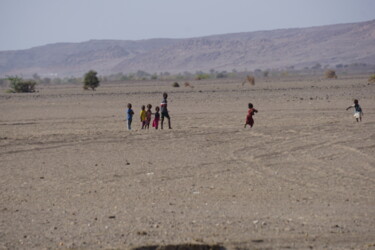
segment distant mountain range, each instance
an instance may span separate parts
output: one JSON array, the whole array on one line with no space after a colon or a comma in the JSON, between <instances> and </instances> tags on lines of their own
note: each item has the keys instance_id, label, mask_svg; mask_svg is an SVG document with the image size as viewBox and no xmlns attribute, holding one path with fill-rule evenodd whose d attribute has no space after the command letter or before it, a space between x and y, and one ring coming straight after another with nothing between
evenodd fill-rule
<instances>
[{"instance_id":1,"label":"distant mountain range","mask_svg":"<svg viewBox=\"0 0 375 250\"><path fill-rule=\"evenodd\" d=\"M170 72L175 73L202 71L206 72L212 69L220 71L267 69L281 69L289 67L299 68L310 67L317 64L334 66L340 64L366 63L375 65L375 20L366 22L334 25L306 28L298 28L228 34L194 38L180 39L154 39L134 41L108 40L95 40L79 43L60 43L47 45L24 50L10 51L0 51L0 76L13 75L31 76L36 73L41 76L57 77L76 76L81 76L90 69L96 70L101 75L108 75L121 72L126 73L136 72L140 70L150 73Z\"/></svg>"}]
</instances>

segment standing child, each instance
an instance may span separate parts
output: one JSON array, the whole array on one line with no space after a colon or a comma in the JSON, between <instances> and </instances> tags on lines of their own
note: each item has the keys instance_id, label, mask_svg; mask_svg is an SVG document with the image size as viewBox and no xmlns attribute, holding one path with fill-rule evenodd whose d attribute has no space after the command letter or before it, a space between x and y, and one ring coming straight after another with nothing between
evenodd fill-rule
<instances>
[{"instance_id":1,"label":"standing child","mask_svg":"<svg viewBox=\"0 0 375 250\"><path fill-rule=\"evenodd\" d=\"M362 119L363 113L360 105L359 104L358 100L356 98L354 101L354 105L348 107L346 110L349 110L350 108L354 108L354 117L355 117L357 122L361 121Z\"/></svg>"},{"instance_id":2,"label":"standing child","mask_svg":"<svg viewBox=\"0 0 375 250\"><path fill-rule=\"evenodd\" d=\"M250 103L248 105L249 110L248 108L248 113L246 117L246 121L244 126L246 129L246 125L250 125L248 126L253 127L254 123L254 121L252 117L252 116L259 111L254 108L253 109L253 105L254 104Z\"/></svg>"},{"instance_id":3,"label":"standing child","mask_svg":"<svg viewBox=\"0 0 375 250\"><path fill-rule=\"evenodd\" d=\"M152 126L156 128L154 129L158 129L159 122L160 118L160 115L159 110L160 110L158 106L156 106L155 111L154 118Z\"/></svg>"},{"instance_id":4,"label":"standing child","mask_svg":"<svg viewBox=\"0 0 375 250\"><path fill-rule=\"evenodd\" d=\"M128 108L127 113L128 129L129 130L131 130L131 125L134 113L134 111L132 109L132 104L130 103L129 102L127 106Z\"/></svg>"},{"instance_id":5,"label":"standing child","mask_svg":"<svg viewBox=\"0 0 375 250\"><path fill-rule=\"evenodd\" d=\"M145 128L149 129L149 126L151 122L152 112L151 110L152 106L153 105L149 104L147 105L146 118L146 123Z\"/></svg>"},{"instance_id":6,"label":"standing child","mask_svg":"<svg viewBox=\"0 0 375 250\"><path fill-rule=\"evenodd\" d=\"M142 105L140 113L140 120L142 125L141 129L144 129L146 124L146 112L145 107L146 106Z\"/></svg>"},{"instance_id":7,"label":"standing child","mask_svg":"<svg viewBox=\"0 0 375 250\"><path fill-rule=\"evenodd\" d=\"M173 129L171 127L171 122L167 107L167 102L168 94L164 92L163 95L163 100L161 104L161 129L163 129L164 118L165 116L168 120L168 123L169 129Z\"/></svg>"}]
</instances>

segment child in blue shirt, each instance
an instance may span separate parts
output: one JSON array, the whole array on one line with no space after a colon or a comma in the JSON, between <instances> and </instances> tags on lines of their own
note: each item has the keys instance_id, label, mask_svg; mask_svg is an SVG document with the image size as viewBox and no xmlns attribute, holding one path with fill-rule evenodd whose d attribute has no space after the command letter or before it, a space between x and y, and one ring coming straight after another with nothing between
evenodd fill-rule
<instances>
[{"instance_id":1,"label":"child in blue shirt","mask_svg":"<svg viewBox=\"0 0 375 250\"><path fill-rule=\"evenodd\" d=\"M130 103L129 102L127 106L128 108L127 113L128 129L129 130L131 130L131 125L134 113L134 111L132 109L132 104Z\"/></svg>"}]
</instances>

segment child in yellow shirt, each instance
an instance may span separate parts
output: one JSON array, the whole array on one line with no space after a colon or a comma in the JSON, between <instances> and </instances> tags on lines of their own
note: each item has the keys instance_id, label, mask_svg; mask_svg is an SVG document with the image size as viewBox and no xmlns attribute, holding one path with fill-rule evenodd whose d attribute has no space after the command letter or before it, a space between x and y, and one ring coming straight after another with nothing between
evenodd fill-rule
<instances>
[{"instance_id":1,"label":"child in yellow shirt","mask_svg":"<svg viewBox=\"0 0 375 250\"><path fill-rule=\"evenodd\" d=\"M142 105L140 113L140 119L142 126L141 130L142 129L144 129L146 125L147 117L146 111L145 109L145 105Z\"/></svg>"}]
</instances>

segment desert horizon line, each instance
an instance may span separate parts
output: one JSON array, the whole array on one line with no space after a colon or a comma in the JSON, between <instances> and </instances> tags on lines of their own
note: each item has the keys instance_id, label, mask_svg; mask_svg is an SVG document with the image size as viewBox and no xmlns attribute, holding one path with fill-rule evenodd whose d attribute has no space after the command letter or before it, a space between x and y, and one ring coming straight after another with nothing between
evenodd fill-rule
<instances>
[{"instance_id":1,"label":"desert horizon line","mask_svg":"<svg viewBox=\"0 0 375 250\"><path fill-rule=\"evenodd\" d=\"M51 45L72 44L77 44L93 42L98 41L119 41L138 42L142 41L161 40L176 40L193 39L206 38L224 35L232 35L248 33L267 32L286 30L301 29L307 29L311 28L324 27L342 25L346 25L364 23L368 23L375 22L375 18L366 21L352 22L337 23L322 25L303 26L299 27L293 26L295 27L284 28L266 29L262 29L250 31L233 32L225 33L219 33L203 35L199 36L177 37L156 37L136 39L128 39L106 38L91 38L87 40L75 41L64 41L54 42L43 44L33 46L25 48L19 49L0 50L0 52L20 51L38 48Z\"/></svg>"}]
</instances>

